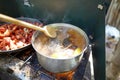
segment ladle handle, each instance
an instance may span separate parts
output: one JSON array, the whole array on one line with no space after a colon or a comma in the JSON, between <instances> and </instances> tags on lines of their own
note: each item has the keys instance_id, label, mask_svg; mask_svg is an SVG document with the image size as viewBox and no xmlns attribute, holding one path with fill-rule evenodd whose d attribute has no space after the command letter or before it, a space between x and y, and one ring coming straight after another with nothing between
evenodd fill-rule
<instances>
[{"instance_id":1,"label":"ladle handle","mask_svg":"<svg viewBox=\"0 0 120 80\"><path fill-rule=\"evenodd\" d=\"M43 28L41 28L37 26L23 21L10 17L3 14L0 14L0 20L6 22L14 23L15 24L29 28L36 30L43 31L44 31Z\"/></svg>"}]
</instances>

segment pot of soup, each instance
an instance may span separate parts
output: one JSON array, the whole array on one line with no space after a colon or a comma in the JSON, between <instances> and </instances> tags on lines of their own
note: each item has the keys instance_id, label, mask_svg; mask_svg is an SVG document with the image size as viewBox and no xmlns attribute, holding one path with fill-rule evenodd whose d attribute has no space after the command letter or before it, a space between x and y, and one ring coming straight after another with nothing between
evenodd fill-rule
<instances>
[{"instance_id":1,"label":"pot of soup","mask_svg":"<svg viewBox=\"0 0 120 80\"><path fill-rule=\"evenodd\" d=\"M32 39L32 45L36 52L38 60L41 66L47 70L54 73L57 73L69 71L75 69L79 64L83 55L86 50L88 46L89 42L88 38L85 32L81 29L73 25L64 23L53 23L55 24L50 24L45 26L51 26L55 28L56 28L57 35L56 38L51 38L47 36L43 33L39 31L37 31L33 34Z\"/></svg>"}]
</instances>

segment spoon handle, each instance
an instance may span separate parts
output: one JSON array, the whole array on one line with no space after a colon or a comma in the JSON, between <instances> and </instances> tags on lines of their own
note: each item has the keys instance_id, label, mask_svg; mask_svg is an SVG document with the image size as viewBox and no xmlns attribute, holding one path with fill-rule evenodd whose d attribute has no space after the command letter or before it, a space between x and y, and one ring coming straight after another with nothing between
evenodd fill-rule
<instances>
[{"instance_id":1,"label":"spoon handle","mask_svg":"<svg viewBox=\"0 0 120 80\"><path fill-rule=\"evenodd\" d=\"M44 31L43 28L41 28L35 25L28 23L24 21L13 18L3 14L0 14L0 20L6 22L14 23L15 24L29 28L36 30L43 31Z\"/></svg>"}]
</instances>

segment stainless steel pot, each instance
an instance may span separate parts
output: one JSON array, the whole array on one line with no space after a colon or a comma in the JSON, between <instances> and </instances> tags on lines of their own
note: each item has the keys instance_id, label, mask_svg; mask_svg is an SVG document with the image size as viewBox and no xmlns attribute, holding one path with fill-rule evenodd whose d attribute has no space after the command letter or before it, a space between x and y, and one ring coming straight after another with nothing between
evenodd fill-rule
<instances>
[{"instance_id":1,"label":"stainless steel pot","mask_svg":"<svg viewBox=\"0 0 120 80\"><path fill-rule=\"evenodd\" d=\"M38 60L42 67L51 72L56 73L69 71L75 69L79 64L81 60L81 58L82 58L84 53L88 46L89 42L88 38L85 32L79 28L73 25L64 23L53 23L55 24L50 24L47 26L56 26L56 28L61 26L64 27L68 27L73 29L78 32L82 35L84 36L85 40L86 43L84 48L79 55L75 56L71 58L63 59L57 59L51 58L42 54L40 50L38 50L35 44L37 44L40 46L42 46L38 44L38 43L42 43L38 41L40 40L35 39L41 35L41 32L37 31L33 34L32 39L32 45L36 52L37 52L37 56Z\"/></svg>"}]
</instances>

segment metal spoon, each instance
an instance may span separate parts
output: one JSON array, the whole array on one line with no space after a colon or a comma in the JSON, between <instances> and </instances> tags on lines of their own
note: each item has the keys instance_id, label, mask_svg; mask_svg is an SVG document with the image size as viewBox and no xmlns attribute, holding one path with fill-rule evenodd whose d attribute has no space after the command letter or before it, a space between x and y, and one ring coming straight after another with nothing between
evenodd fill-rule
<instances>
[{"instance_id":1,"label":"metal spoon","mask_svg":"<svg viewBox=\"0 0 120 80\"><path fill-rule=\"evenodd\" d=\"M57 36L56 31L56 29L54 27L50 26L45 26L42 28L39 27L35 25L22 21L8 16L3 14L0 14L0 20L3 21L12 23L23 26L29 28L36 30L38 30L45 33L46 35L52 38L55 38Z\"/></svg>"}]
</instances>

